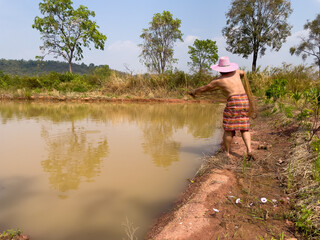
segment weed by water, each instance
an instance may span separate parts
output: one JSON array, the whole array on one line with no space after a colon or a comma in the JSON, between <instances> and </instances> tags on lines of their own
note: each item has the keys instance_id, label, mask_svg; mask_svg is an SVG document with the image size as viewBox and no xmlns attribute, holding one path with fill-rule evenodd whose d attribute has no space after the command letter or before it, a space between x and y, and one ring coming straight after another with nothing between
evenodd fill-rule
<instances>
[{"instance_id":1,"label":"weed by water","mask_svg":"<svg viewBox=\"0 0 320 240\"><path fill-rule=\"evenodd\" d=\"M312 171L314 180L318 182L320 185L320 159L319 152L317 156L314 160L313 166L312 167Z\"/></svg>"},{"instance_id":2,"label":"weed by water","mask_svg":"<svg viewBox=\"0 0 320 240\"><path fill-rule=\"evenodd\" d=\"M251 164L247 161L247 157L244 155L243 154L242 163L242 174L245 174L247 168L251 166Z\"/></svg>"},{"instance_id":3,"label":"weed by water","mask_svg":"<svg viewBox=\"0 0 320 240\"><path fill-rule=\"evenodd\" d=\"M296 145L290 159L290 161L287 167L287 171L286 175L288 180L287 190L290 194L292 209L291 216L288 217L296 223L296 228L301 232L309 239L319 239L320 233L320 212L318 207L320 203L318 200L320 196L320 185L319 181L320 161L319 157L320 141L317 136L313 136L312 142L308 142L305 136L305 130L302 130L295 134L296 141Z\"/></svg>"},{"instance_id":4,"label":"weed by water","mask_svg":"<svg viewBox=\"0 0 320 240\"><path fill-rule=\"evenodd\" d=\"M279 238L277 238L271 237L270 240L284 240L286 236L285 235L282 231L279 236ZM257 237L258 240L267 240L268 238L267 234L266 233L265 237L261 236Z\"/></svg>"},{"instance_id":5,"label":"weed by water","mask_svg":"<svg viewBox=\"0 0 320 240\"><path fill-rule=\"evenodd\" d=\"M23 232L19 229L13 230L15 229L10 229L6 231L4 231L4 232L0 234L0 239L8 240L12 239L17 236L20 236L22 233Z\"/></svg>"},{"instance_id":6,"label":"weed by water","mask_svg":"<svg viewBox=\"0 0 320 240\"><path fill-rule=\"evenodd\" d=\"M315 136L312 141L310 145L311 145L311 148L315 151L316 155L316 156L313 163L312 168L312 173L314 180L318 182L320 185L320 141L318 137L316 136Z\"/></svg>"},{"instance_id":7,"label":"weed by water","mask_svg":"<svg viewBox=\"0 0 320 240\"><path fill-rule=\"evenodd\" d=\"M292 189L294 182L294 175L295 171L294 167L292 170L292 164L290 160L288 167L288 172L287 177L288 175L287 190L288 190Z\"/></svg>"},{"instance_id":8,"label":"weed by water","mask_svg":"<svg viewBox=\"0 0 320 240\"><path fill-rule=\"evenodd\" d=\"M296 227L301 230L307 235L310 233L310 229L312 228L312 221L310 219L312 215L312 213L311 209L307 209L305 205L302 205L301 208L300 214L301 212L301 214L296 223Z\"/></svg>"},{"instance_id":9,"label":"weed by water","mask_svg":"<svg viewBox=\"0 0 320 240\"><path fill-rule=\"evenodd\" d=\"M127 236L127 238L122 240L137 240L138 238L139 237L135 236L136 232L137 231L139 227L134 227L132 222L130 221L129 221L128 217L126 217L126 221L121 225L125 228L125 232Z\"/></svg>"}]
</instances>

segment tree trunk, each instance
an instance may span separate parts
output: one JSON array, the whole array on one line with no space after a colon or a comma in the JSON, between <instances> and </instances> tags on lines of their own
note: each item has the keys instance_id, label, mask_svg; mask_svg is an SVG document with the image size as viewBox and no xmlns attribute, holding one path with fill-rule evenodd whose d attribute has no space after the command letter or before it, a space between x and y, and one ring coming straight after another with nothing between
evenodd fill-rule
<instances>
[{"instance_id":1,"label":"tree trunk","mask_svg":"<svg viewBox=\"0 0 320 240\"><path fill-rule=\"evenodd\" d=\"M253 57L252 67L252 71L255 72L256 71L256 67L257 61L258 51L256 50L254 50Z\"/></svg>"},{"instance_id":2,"label":"tree trunk","mask_svg":"<svg viewBox=\"0 0 320 240\"><path fill-rule=\"evenodd\" d=\"M317 56L318 60L318 64L319 72L319 78L320 76L320 58L319 54L318 54L318 58ZM318 53L319 53L320 53L320 47L320 45L318 49L319 51Z\"/></svg>"},{"instance_id":3,"label":"tree trunk","mask_svg":"<svg viewBox=\"0 0 320 240\"><path fill-rule=\"evenodd\" d=\"M202 66L200 65L199 72L200 76L202 72Z\"/></svg>"},{"instance_id":4,"label":"tree trunk","mask_svg":"<svg viewBox=\"0 0 320 240\"><path fill-rule=\"evenodd\" d=\"M71 62L69 62L69 71L72 75L72 71Z\"/></svg>"}]
</instances>

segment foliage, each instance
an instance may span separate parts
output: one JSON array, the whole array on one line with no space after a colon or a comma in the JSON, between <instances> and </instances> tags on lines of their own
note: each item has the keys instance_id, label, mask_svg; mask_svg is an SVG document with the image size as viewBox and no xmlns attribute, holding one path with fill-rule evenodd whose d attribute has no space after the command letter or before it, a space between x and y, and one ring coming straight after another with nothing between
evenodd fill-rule
<instances>
[{"instance_id":1,"label":"foliage","mask_svg":"<svg viewBox=\"0 0 320 240\"><path fill-rule=\"evenodd\" d=\"M313 56L314 58L314 63L319 69L319 77L320 75L320 47L319 49L320 43L320 14L318 14L316 18L311 22L307 21L308 22L304 25L304 29L308 31L308 37L305 37L301 36L301 41L299 45L295 47L291 47L290 50L291 55L295 54L297 56L301 55L303 60L304 60L309 56Z\"/></svg>"},{"instance_id":2,"label":"foliage","mask_svg":"<svg viewBox=\"0 0 320 240\"><path fill-rule=\"evenodd\" d=\"M48 51L45 55L53 53L57 57L61 57L67 61L69 65L69 71L72 72L71 64L73 59L77 61L83 59L83 47L88 47L90 50L90 42L94 43L95 48L103 50L106 39L106 36L99 32L96 22L90 20L91 15L93 18L96 14L92 11L89 11L87 7L80 5L78 9L74 9L72 6L72 0L44 0L38 4L41 12L44 16L44 18L36 17L32 26L34 28L40 31L43 44L40 48L43 52ZM43 55L40 59L44 59Z\"/></svg>"},{"instance_id":3,"label":"foliage","mask_svg":"<svg viewBox=\"0 0 320 240\"><path fill-rule=\"evenodd\" d=\"M190 55L190 59L193 61L189 63L193 69L197 69L200 73L204 70L209 70L211 65L217 62L218 58L218 48L216 44L216 41L213 41L209 39L205 40L202 40L196 39L193 44L193 46L188 46L189 50L188 52Z\"/></svg>"},{"instance_id":4,"label":"foliage","mask_svg":"<svg viewBox=\"0 0 320 240\"><path fill-rule=\"evenodd\" d=\"M320 194L320 150L320 141L315 133L320 131L319 123L320 91L319 78L316 77L315 72L312 67L298 66L283 64L283 67L267 69L261 72L257 72L248 74L255 91L259 92L264 89L267 105L263 107L271 114L278 114L277 118L282 127L286 124L290 124L290 130L296 129L291 133L295 146L290 155L290 162L284 167L288 170L284 173L287 186L287 191L290 195L293 204L292 212L293 220L296 224L297 230L303 233L309 239L319 239L320 233L319 228L320 212L318 206L320 202L318 201Z\"/></svg>"},{"instance_id":5,"label":"foliage","mask_svg":"<svg viewBox=\"0 0 320 240\"><path fill-rule=\"evenodd\" d=\"M304 205L302 205L301 208L301 213L299 218L298 219L296 223L296 227L300 230L306 235L310 234L313 227L312 225L312 221L310 220L310 216L311 218L313 214L311 209L309 209Z\"/></svg>"},{"instance_id":6,"label":"foliage","mask_svg":"<svg viewBox=\"0 0 320 240\"><path fill-rule=\"evenodd\" d=\"M319 138L315 136L313 140L310 145L316 154L316 157L313 164L312 171L314 180L318 182L320 185L320 142Z\"/></svg>"},{"instance_id":7,"label":"foliage","mask_svg":"<svg viewBox=\"0 0 320 240\"><path fill-rule=\"evenodd\" d=\"M233 0L230 9L226 14L227 20L227 25L222 32L227 40L227 50L233 53L241 55L246 58L253 53L252 71L256 71L257 61L258 55L263 56L265 53L267 46L274 50L278 51L281 48L282 44L290 34L291 26L286 21L292 11L290 1L286 0Z\"/></svg>"},{"instance_id":8,"label":"foliage","mask_svg":"<svg viewBox=\"0 0 320 240\"><path fill-rule=\"evenodd\" d=\"M311 135L309 139L309 141L311 141L315 133L320 130L319 127L317 128L319 120L320 115L319 108L320 89L311 87L310 88L305 90L301 93L301 97L302 103L300 106L296 103L297 106L298 106L299 112L297 115L297 120L302 122L303 121L309 119L309 120L311 124L309 124L309 131L311 131ZM297 93L291 95L295 97L295 102L296 102L298 98Z\"/></svg>"},{"instance_id":9,"label":"foliage","mask_svg":"<svg viewBox=\"0 0 320 240\"><path fill-rule=\"evenodd\" d=\"M145 41L141 44L138 45L142 48L142 52L140 56L142 61L150 71L154 71L160 74L162 74L170 67L172 63L176 62L176 59L173 58L174 52L173 50L174 44L177 40L183 41L182 38L182 34L180 30L181 23L181 19L173 19L173 15L168 11L163 11L163 14L157 13L154 15L152 21L148 24L150 24L149 28L143 29L143 33L139 36Z\"/></svg>"},{"instance_id":10,"label":"foliage","mask_svg":"<svg viewBox=\"0 0 320 240\"><path fill-rule=\"evenodd\" d=\"M266 97L269 99L273 98L274 101L276 101L281 97L285 96L287 93L286 86L288 82L287 80L283 79L274 79L273 83L270 86L266 91Z\"/></svg>"},{"instance_id":11,"label":"foliage","mask_svg":"<svg viewBox=\"0 0 320 240\"><path fill-rule=\"evenodd\" d=\"M41 61L41 62L33 60L12 60L0 59L0 71L6 74L19 75L27 75L29 76L39 74L47 74L51 72L65 73L68 69L68 63L57 61ZM99 66L95 66L92 62L89 66L83 63L79 64L72 63L72 68L74 73L83 74L87 74L89 73Z\"/></svg>"},{"instance_id":12,"label":"foliage","mask_svg":"<svg viewBox=\"0 0 320 240\"><path fill-rule=\"evenodd\" d=\"M1 233L0 234L0 239L2 240L6 240L17 239L14 237L17 237L21 235L22 233L23 232L19 229L15 230L14 229L10 229Z\"/></svg>"},{"instance_id":13,"label":"foliage","mask_svg":"<svg viewBox=\"0 0 320 240\"><path fill-rule=\"evenodd\" d=\"M20 76L3 75L0 79L0 88L8 90L13 90L22 89L31 90L42 89L52 91L50 90L56 90L65 92L68 91L82 92L89 91L93 88L93 85L88 82L88 77L84 75L83 76L76 74L65 73L64 74L52 72L46 75L32 76L26 76L18 77Z\"/></svg>"},{"instance_id":14,"label":"foliage","mask_svg":"<svg viewBox=\"0 0 320 240\"><path fill-rule=\"evenodd\" d=\"M272 236L270 240L285 240L286 238L285 234L282 232L281 232L279 236L279 239L273 237ZM264 236L259 236L259 240L266 240L267 239L267 235L266 233L266 238L262 237Z\"/></svg>"},{"instance_id":15,"label":"foliage","mask_svg":"<svg viewBox=\"0 0 320 240\"><path fill-rule=\"evenodd\" d=\"M101 66L97 68L94 70L94 74L99 76L103 78L109 77L111 74L111 70L109 66L108 65L105 65Z\"/></svg>"},{"instance_id":16,"label":"foliage","mask_svg":"<svg viewBox=\"0 0 320 240\"><path fill-rule=\"evenodd\" d=\"M177 69L168 71L162 74L141 74L135 75L111 70L108 65L100 66L89 65L86 74L76 74L52 72L41 74L28 74L22 76L7 74L6 67L0 74L0 90L10 92L15 94L21 90L28 95L43 94L53 91L57 93L64 94L75 91L78 92L88 91L97 92L106 96L120 96L122 95L140 97L169 97L182 98L186 96L188 90L207 84L211 81L214 76L206 72L189 74ZM270 97L269 102L273 103L273 96L277 99L275 104L280 104L287 97L294 102L295 106L293 109L284 102L285 106L281 109L285 112L288 117L298 118L297 109L302 121L310 116L314 116L316 112L315 106L311 106L310 98L306 99L310 94L305 94L311 89L320 89L320 82L314 78L314 73L310 67L284 65L283 67L267 69L260 72L248 72L247 76L249 80L251 88L255 96L266 97L266 91L270 92ZM279 85L275 79L279 82L284 79L288 82L285 86L285 94L274 91ZM202 98L210 98L221 97L215 93L209 93ZM18 61L17 66L24 62Z\"/></svg>"},{"instance_id":17,"label":"foliage","mask_svg":"<svg viewBox=\"0 0 320 240\"><path fill-rule=\"evenodd\" d=\"M102 87L105 82L110 78L112 71L109 67L109 65L104 65L99 67L94 70L93 75L88 76L89 83L93 85L96 85Z\"/></svg>"},{"instance_id":18,"label":"foliage","mask_svg":"<svg viewBox=\"0 0 320 240\"><path fill-rule=\"evenodd\" d=\"M299 92L300 94L305 90L309 89L311 87L315 87L319 82L315 80L317 80L318 74L313 70L315 69L311 66L300 65L294 66L290 64L283 63L282 66L278 67L267 68L262 71L251 72L247 72L247 76L252 90L255 95L261 97L265 97L265 93L266 91L274 81L274 79L286 79L288 82L286 86L287 92L290 94Z\"/></svg>"}]
</instances>

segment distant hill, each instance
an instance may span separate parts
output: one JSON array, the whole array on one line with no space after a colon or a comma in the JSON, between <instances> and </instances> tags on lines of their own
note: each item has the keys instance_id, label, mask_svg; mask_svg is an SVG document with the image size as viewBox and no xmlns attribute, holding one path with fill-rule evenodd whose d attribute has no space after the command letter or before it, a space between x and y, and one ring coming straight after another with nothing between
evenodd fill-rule
<instances>
[{"instance_id":1,"label":"distant hill","mask_svg":"<svg viewBox=\"0 0 320 240\"><path fill-rule=\"evenodd\" d=\"M45 74L51 72L55 72L64 73L69 71L68 63L64 62L56 61L45 61L39 62L35 60L12 60L0 59L0 71L6 74L19 75L34 75ZM72 69L73 73L82 74L88 74L98 67L93 64L87 65L83 63L81 64L72 64Z\"/></svg>"}]
</instances>

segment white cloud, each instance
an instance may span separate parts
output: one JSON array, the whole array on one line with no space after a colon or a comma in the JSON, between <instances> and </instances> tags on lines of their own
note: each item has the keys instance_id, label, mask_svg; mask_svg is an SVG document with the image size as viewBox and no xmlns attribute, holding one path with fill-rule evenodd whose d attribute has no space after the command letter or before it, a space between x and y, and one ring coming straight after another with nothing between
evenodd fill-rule
<instances>
[{"instance_id":1,"label":"white cloud","mask_svg":"<svg viewBox=\"0 0 320 240\"><path fill-rule=\"evenodd\" d=\"M139 50L139 46L138 48L137 44L132 41L128 40L123 41L119 40L120 41L117 41L108 46L107 50L111 52L138 52Z\"/></svg>"},{"instance_id":2,"label":"white cloud","mask_svg":"<svg viewBox=\"0 0 320 240\"><path fill-rule=\"evenodd\" d=\"M128 40L120 40L114 42L107 47L107 50L105 54L107 60L112 68L123 71L126 71L127 68L131 70L131 69L136 71L133 73L139 73L145 70L144 66L139 62L139 55L141 50L135 42Z\"/></svg>"},{"instance_id":3,"label":"white cloud","mask_svg":"<svg viewBox=\"0 0 320 240\"><path fill-rule=\"evenodd\" d=\"M197 39L199 39L199 37L197 36L188 35L185 39L184 42L188 44L193 44L193 42Z\"/></svg>"},{"instance_id":4,"label":"white cloud","mask_svg":"<svg viewBox=\"0 0 320 240\"><path fill-rule=\"evenodd\" d=\"M309 31L307 30L300 30L302 31L298 31L291 34L292 35L288 37L286 41L289 44L293 44L291 45L298 44L301 40L301 38L305 38L309 36L308 35Z\"/></svg>"},{"instance_id":5,"label":"white cloud","mask_svg":"<svg viewBox=\"0 0 320 240\"><path fill-rule=\"evenodd\" d=\"M187 47L193 44L193 43L196 39L200 39L199 38L198 36L189 35L185 37L183 42L179 41L178 43L177 41L176 47L179 48L187 49Z\"/></svg>"},{"instance_id":6,"label":"white cloud","mask_svg":"<svg viewBox=\"0 0 320 240\"><path fill-rule=\"evenodd\" d=\"M308 30L300 30L302 31L298 31L292 34L291 33L291 37L292 37L307 36L308 34Z\"/></svg>"},{"instance_id":7,"label":"white cloud","mask_svg":"<svg viewBox=\"0 0 320 240\"><path fill-rule=\"evenodd\" d=\"M106 47L104 51L101 51L94 49L84 56L86 56L85 61L88 63L93 63L97 65L104 64L109 64L110 68L122 71L127 71L127 68L134 70L134 73L146 72L145 68L139 61L140 48L138 46L134 41L128 40L117 40L119 41L112 42L108 45Z\"/></svg>"}]
</instances>

